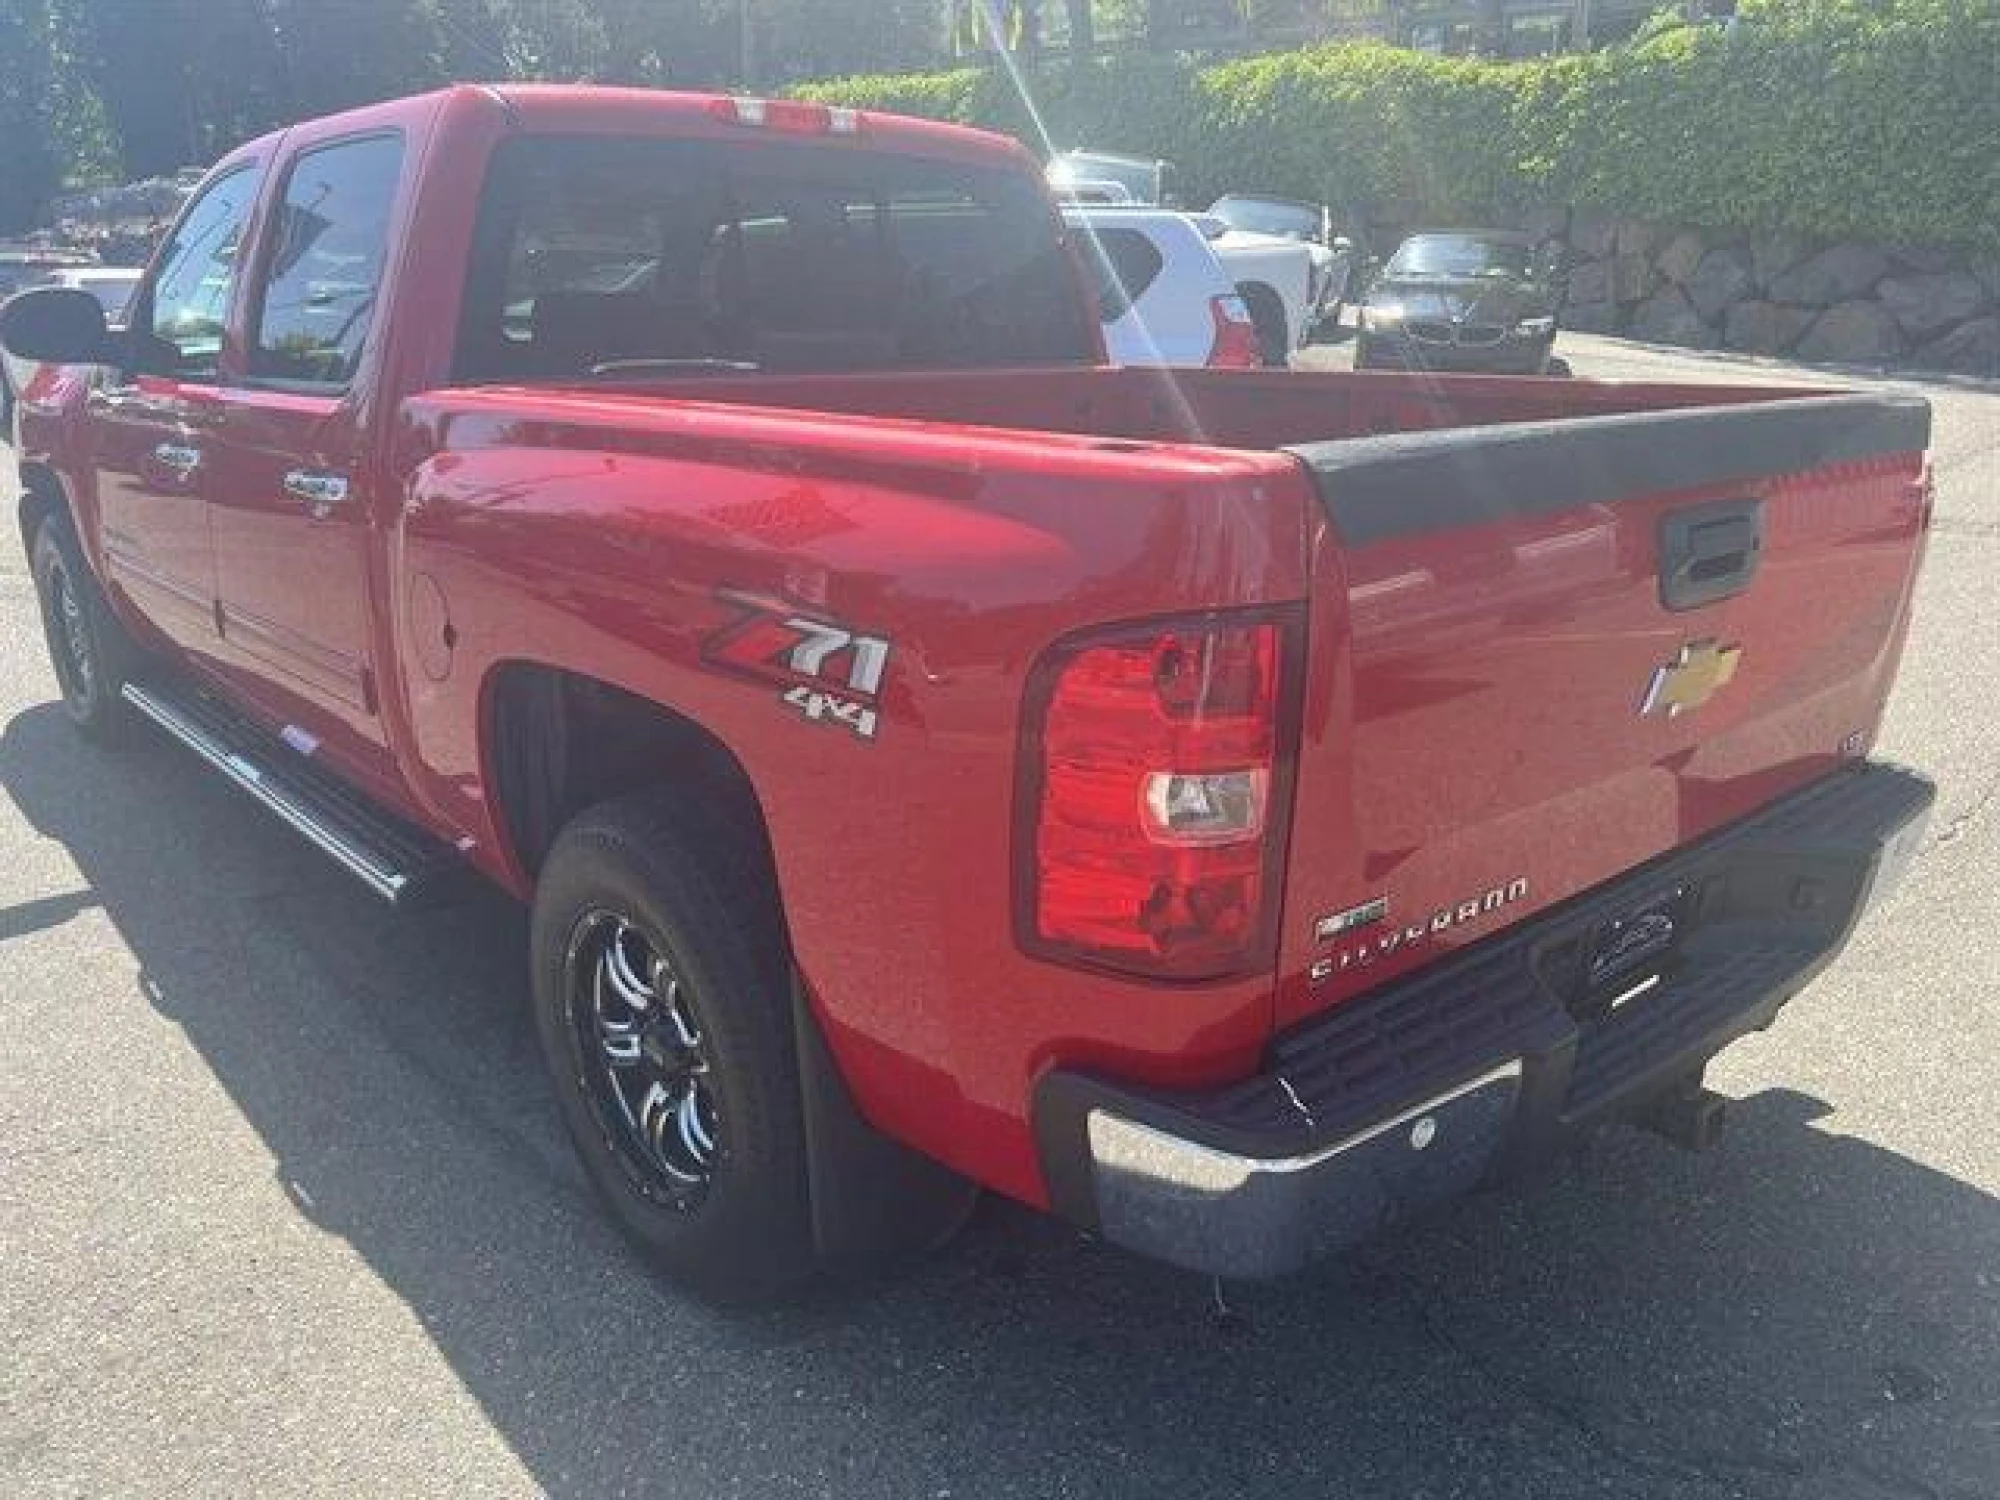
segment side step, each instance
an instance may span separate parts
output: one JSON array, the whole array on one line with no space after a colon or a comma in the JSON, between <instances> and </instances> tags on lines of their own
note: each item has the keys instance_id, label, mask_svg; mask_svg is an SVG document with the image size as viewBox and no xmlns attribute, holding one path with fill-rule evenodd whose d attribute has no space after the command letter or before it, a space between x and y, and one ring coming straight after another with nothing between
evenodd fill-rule
<instances>
[{"instance_id":1,"label":"side step","mask_svg":"<svg viewBox=\"0 0 2000 1500\"><path fill-rule=\"evenodd\" d=\"M411 908L441 900L464 882L468 867L447 845L378 808L258 726L216 701L189 690L155 682L124 684L123 696L136 710L193 751L383 899L398 908Z\"/></svg>"}]
</instances>

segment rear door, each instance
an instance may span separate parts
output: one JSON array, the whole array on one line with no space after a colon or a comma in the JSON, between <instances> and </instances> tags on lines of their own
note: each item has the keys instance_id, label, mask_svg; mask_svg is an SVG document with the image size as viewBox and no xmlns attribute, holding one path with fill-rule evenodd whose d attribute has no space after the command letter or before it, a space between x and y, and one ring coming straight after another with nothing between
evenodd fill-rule
<instances>
[{"instance_id":1,"label":"rear door","mask_svg":"<svg viewBox=\"0 0 2000 1500\"><path fill-rule=\"evenodd\" d=\"M1921 401L1837 396L1386 437L1295 449L1313 469L1327 517L1315 547L1311 682L1290 860L1280 1022L1294 1020L1695 840L1866 753L1897 664L1927 507L1923 470L1929 412Z\"/></svg>"},{"instance_id":2,"label":"rear door","mask_svg":"<svg viewBox=\"0 0 2000 1500\"><path fill-rule=\"evenodd\" d=\"M377 714L368 562L370 529L362 459L363 359L375 322L390 228L402 177L404 143L400 132L379 131L316 143L307 138L290 156L259 246L242 373L219 398L221 420L209 445L208 494L224 642L243 689L282 725L297 749L326 749L354 771L385 772L386 737Z\"/></svg>"},{"instance_id":3,"label":"rear door","mask_svg":"<svg viewBox=\"0 0 2000 1500\"><path fill-rule=\"evenodd\" d=\"M214 561L204 495L221 407L220 370L229 311L237 283L237 248L259 189L260 170L248 162L223 171L192 200L156 261L153 276L135 302L134 324L147 370L98 387L87 399L88 435L96 477L105 565L109 579L160 631L186 648L207 652L216 642Z\"/></svg>"}]
</instances>

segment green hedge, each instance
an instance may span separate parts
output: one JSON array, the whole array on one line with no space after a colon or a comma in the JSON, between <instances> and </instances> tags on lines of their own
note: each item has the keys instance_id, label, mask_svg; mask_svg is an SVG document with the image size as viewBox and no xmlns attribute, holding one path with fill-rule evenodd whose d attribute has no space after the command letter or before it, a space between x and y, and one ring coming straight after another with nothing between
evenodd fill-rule
<instances>
[{"instance_id":1,"label":"green hedge","mask_svg":"<svg viewBox=\"0 0 2000 1500\"><path fill-rule=\"evenodd\" d=\"M1374 44L1325 46L1195 68L1152 57L1047 68L1028 81L1040 124L1054 141L1168 156L1182 165L1193 197L1233 188L1304 196L1394 220L1504 217L1536 205L1572 205L1672 222L1928 245L2000 245L2000 4L1993 0L1743 0L1735 26L1656 24L1633 46L1521 64L1442 58ZM1036 144L1039 127L1004 71L966 69L942 74L849 78L803 88L807 97L1001 128Z\"/></svg>"}]
</instances>

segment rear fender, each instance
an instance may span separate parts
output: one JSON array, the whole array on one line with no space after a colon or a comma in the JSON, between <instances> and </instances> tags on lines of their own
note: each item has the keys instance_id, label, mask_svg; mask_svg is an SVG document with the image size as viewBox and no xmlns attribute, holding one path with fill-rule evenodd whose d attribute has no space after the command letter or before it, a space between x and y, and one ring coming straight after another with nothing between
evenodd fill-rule
<instances>
[{"instance_id":1,"label":"rear fender","mask_svg":"<svg viewBox=\"0 0 2000 1500\"><path fill-rule=\"evenodd\" d=\"M1257 455L1173 456L1175 451L665 402L576 401L603 419L564 430L565 397L452 396L505 410L460 424L459 442L420 465L392 542L392 590L420 793L473 841L473 856L519 891L528 878L492 813L492 763L481 742L490 674L501 661L533 660L599 680L686 717L731 752L762 808L793 948L844 1081L869 1123L980 1181L1036 1202L1043 1191L1027 1111L1035 1074L1063 1056L1116 1063L1128 1076L1220 1076L1249 1065L1270 1031L1270 976L1184 990L1163 1006L1156 988L1031 961L1014 944L1010 922L1016 738L1027 667L1056 639L1088 624L1302 598L1309 491L1295 463ZM532 398L537 448L511 444Z\"/></svg>"}]
</instances>

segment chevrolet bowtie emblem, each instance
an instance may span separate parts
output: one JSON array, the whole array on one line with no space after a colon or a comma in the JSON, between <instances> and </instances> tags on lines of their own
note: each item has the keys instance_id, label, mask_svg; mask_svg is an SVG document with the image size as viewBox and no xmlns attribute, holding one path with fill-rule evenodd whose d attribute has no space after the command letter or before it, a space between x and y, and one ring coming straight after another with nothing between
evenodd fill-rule
<instances>
[{"instance_id":1,"label":"chevrolet bowtie emblem","mask_svg":"<svg viewBox=\"0 0 2000 1500\"><path fill-rule=\"evenodd\" d=\"M1712 639L1684 644L1673 660L1655 669L1639 709L1641 716L1658 713L1669 719L1702 706L1735 675L1743 652L1739 646L1722 647Z\"/></svg>"}]
</instances>

